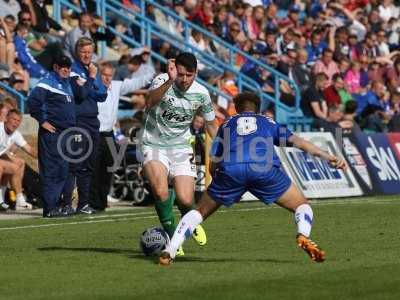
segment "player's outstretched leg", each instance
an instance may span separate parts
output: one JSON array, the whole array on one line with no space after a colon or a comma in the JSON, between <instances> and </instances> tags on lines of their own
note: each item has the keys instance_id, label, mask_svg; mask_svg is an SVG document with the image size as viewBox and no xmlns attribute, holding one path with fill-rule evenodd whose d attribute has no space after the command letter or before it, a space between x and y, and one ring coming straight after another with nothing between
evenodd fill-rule
<instances>
[{"instance_id":1,"label":"player's outstretched leg","mask_svg":"<svg viewBox=\"0 0 400 300\"><path fill-rule=\"evenodd\" d=\"M159 258L159 264L166 266L170 264L175 257L177 250L183 243L186 239L192 236L193 232L197 226L201 223L210 215L219 208L220 204L217 203L205 192L199 202L196 209L191 211L184 215L182 219L181 219L169 244L166 248L161 254Z\"/></svg>"},{"instance_id":2,"label":"player's outstretched leg","mask_svg":"<svg viewBox=\"0 0 400 300\"><path fill-rule=\"evenodd\" d=\"M299 247L303 249L310 257L314 261L319 262L323 262L325 259L325 252L314 242L310 239L310 235L312 227L313 221L313 212L311 207L302 193L298 190L296 186L292 183L289 188L276 203L282 207L283 207L295 213L295 221L297 225L297 234L296 241Z\"/></svg>"},{"instance_id":3,"label":"player's outstretched leg","mask_svg":"<svg viewBox=\"0 0 400 300\"><path fill-rule=\"evenodd\" d=\"M195 241L196 241L198 245L203 246L207 243L207 238L206 233L203 227L199 224L195 229L193 232L192 236ZM196 208L195 207L194 202L190 207L182 206L178 200L177 204L179 209L181 213L181 217L182 217L187 213L192 210Z\"/></svg>"},{"instance_id":4,"label":"player's outstretched leg","mask_svg":"<svg viewBox=\"0 0 400 300\"><path fill-rule=\"evenodd\" d=\"M174 177L174 187L176 192L177 200L178 198L177 204L182 216L183 217L187 213L195 208L194 201L194 179L192 176L181 175ZM204 246L207 242L207 237L205 231L201 225L198 225L193 232L192 236L197 243L201 246Z\"/></svg>"}]
</instances>

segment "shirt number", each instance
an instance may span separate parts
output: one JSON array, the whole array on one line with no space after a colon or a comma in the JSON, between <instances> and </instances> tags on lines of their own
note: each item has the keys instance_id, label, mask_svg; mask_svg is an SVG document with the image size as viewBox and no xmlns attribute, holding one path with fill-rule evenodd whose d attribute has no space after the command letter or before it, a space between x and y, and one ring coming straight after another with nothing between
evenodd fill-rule
<instances>
[{"instance_id":1,"label":"shirt number","mask_svg":"<svg viewBox=\"0 0 400 300\"><path fill-rule=\"evenodd\" d=\"M254 117L241 117L237 119L237 134L242 136L243 135L247 135L252 133L256 131L257 129L257 125L256 118Z\"/></svg>"}]
</instances>

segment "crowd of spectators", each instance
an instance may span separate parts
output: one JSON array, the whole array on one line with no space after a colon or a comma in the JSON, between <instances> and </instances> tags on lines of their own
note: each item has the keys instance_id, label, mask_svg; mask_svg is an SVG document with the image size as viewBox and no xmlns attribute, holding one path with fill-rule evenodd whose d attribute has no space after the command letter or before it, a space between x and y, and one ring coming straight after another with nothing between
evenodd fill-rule
<instances>
[{"instance_id":1,"label":"crowd of spectators","mask_svg":"<svg viewBox=\"0 0 400 300\"><path fill-rule=\"evenodd\" d=\"M398 1L388 0L340 0L336 1L318 0L297 1L263 0L192 0L180 1L165 0L160 3L171 8L179 15L213 33L227 42L250 54L288 76L296 82L302 93L301 105L304 115L315 119L313 126L318 128L330 121L329 114L333 105L337 106L344 117L348 101L355 101L347 106L355 108L357 121L363 130L370 132L376 132L388 130L398 130L399 114L400 53L399 43L400 23L399 19L400 5ZM272 75L267 71L238 55L235 61L236 67L259 83L266 93L274 93ZM198 31L192 31L189 42L203 51L227 61L228 57L225 49ZM183 36L184 26L149 4L146 9L148 16L177 36ZM211 74L202 70L205 66L200 65L200 76L232 94L237 93L234 80L225 80L230 74ZM282 101L290 106L294 104L294 92L290 86L282 82L280 86ZM174 55L174 48L167 44L154 42L152 49L166 55ZM220 103L216 110L221 112L220 119L229 113L229 103ZM138 1L122 1L127 6L138 11Z\"/></svg>"},{"instance_id":2,"label":"crowd of spectators","mask_svg":"<svg viewBox=\"0 0 400 300\"><path fill-rule=\"evenodd\" d=\"M368 132L399 130L400 64L399 41L400 37L399 2L395 0L340 0L336 1L318 0L295 1L279 0L160 0L160 4L170 7L175 13L213 33L224 40L283 73L296 82L302 93L301 106L304 116L316 119L313 125L316 129L327 123L331 106L338 106L343 115L348 101L355 101L356 118L362 129ZM0 80L26 95L39 79L51 69L52 59L61 53L73 58L75 42L81 37L89 37L96 41L104 40L112 51L116 66L115 79L121 80L161 72L163 65L150 59L150 49L168 58L175 56L178 51L169 43L153 37L152 48L131 49L108 30L106 25L111 25L121 32L139 41L140 28L110 15L110 24L103 24L102 20L94 14L96 3L91 0L82 1L72 0L74 4L81 7L84 13L78 14L65 8L62 13L63 20L60 25L50 17L46 7L52 1L38 0L0 0ZM271 73L237 54L235 58L235 67L258 82L266 93L274 94L274 82ZM215 72L204 63L199 63L199 75L229 95L234 97L238 91L234 74L227 72L222 74ZM222 60L228 61L228 53L225 48L200 32L193 30L189 42L193 46ZM149 3L146 7L146 15L178 37L183 37L184 26ZM219 97L214 103L219 121L234 112L231 102ZM291 86L282 81L280 85L281 101L290 106L294 104L294 92ZM134 109L143 110L145 91L141 89L132 95ZM140 11L138 0L122 0L122 4L136 11ZM271 106L266 112L273 115L274 111ZM2 90L0 97L9 96Z\"/></svg>"}]
</instances>

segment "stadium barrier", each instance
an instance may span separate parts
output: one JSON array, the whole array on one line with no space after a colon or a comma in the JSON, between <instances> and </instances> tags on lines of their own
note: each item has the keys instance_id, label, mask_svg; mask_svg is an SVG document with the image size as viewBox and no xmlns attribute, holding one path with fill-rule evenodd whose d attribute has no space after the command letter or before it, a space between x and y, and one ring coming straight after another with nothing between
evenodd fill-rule
<instances>
[{"instance_id":1,"label":"stadium barrier","mask_svg":"<svg viewBox=\"0 0 400 300\"><path fill-rule=\"evenodd\" d=\"M328 162L312 156L298 149L294 148L285 147L279 148L277 152L283 164L285 170L298 187L302 190L306 197L311 198L329 198L336 197L361 196L363 192L355 178L351 169L346 172L331 167ZM335 140L332 134L328 132L307 132L303 133L298 133L299 136L313 143L336 156L342 156L341 150Z\"/></svg>"},{"instance_id":2,"label":"stadium barrier","mask_svg":"<svg viewBox=\"0 0 400 300\"><path fill-rule=\"evenodd\" d=\"M285 147L276 149L277 153L281 160L285 171L308 198L329 198L384 194L400 194L400 133L390 133L386 134L380 133L369 135L361 133L340 136L337 140L330 132L305 132L298 135L314 143L333 154L345 157L349 165L349 170L345 172L333 168L326 162L308 155L301 150ZM242 201L252 201L257 200L252 194L247 193L242 196ZM204 190L204 178L200 177L196 183L198 191ZM198 168L198 175L203 176L204 168Z\"/></svg>"},{"instance_id":3,"label":"stadium barrier","mask_svg":"<svg viewBox=\"0 0 400 300\"><path fill-rule=\"evenodd\" d=\"M369 135L360 133L353 137L354 142L366 163L370 178L371 178L371 193L376 194L400 194L400 166L399 162L400 158L399 148L400 144L400 134L388 134L380 133Z\"/></svg>"}]
</instances>

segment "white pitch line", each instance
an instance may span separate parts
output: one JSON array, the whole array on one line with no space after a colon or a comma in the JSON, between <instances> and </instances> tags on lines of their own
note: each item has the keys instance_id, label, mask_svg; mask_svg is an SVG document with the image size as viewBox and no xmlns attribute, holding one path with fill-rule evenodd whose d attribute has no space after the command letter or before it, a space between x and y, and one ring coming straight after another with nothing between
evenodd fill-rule
<instances>
[{"instance_id":1,"label":"white pitch line","mask_svg":"<svg viewBox=\"0 0 400 300\"><path fill-rule=\"evenodd\" d=\"M102 219L106 218L121 217L130 216L143 215L152 214L155 212L153 211L146 211L148 212L131 213L117 214L106 215L92 216L87 218L90 219Z\"/></svg>"},{"instance_id":2,"label":"white pitch line","mask_svg":"<svg viewBox=\"0 0 400 300\"><path fill-rule=\"evenodd\" d=\"M75 222L70 222L54 223L48 224L32 225L9 227L0 228L0 231L14 230L19 229L40 228L45 227L53 227L66 225L70 225L91 224L96 223L115 222L126 221L130 220L145 219L156 218L157 216L155 215L153 216L143 216L128 218L112 219L98 220L94 220Z\"/></svg>"},{"instance_id":3,"label":"white pitch line","mask_svg":"<svg viewBox=\"0 0 400 300\"><path fill-rule=\"evenodd\" d=\"M136 220L156 218L156 215L144 216L142 215L150 214L154 214L154 211L147 211L149 212L130 213L110 215L97 216L86 218L90 220L88 220L69 222L52 223L48 224L30 225L11 227L0 227L0 231L23 229L40 228L62 226L67 225L71 225L90 224L97 223L116 222ZM337 205L364 204L400 204L400 199L386 200L339 200L327 200L311 201L313 206ZM217 211L217 213L238 212L246 212L270 209L273 208L281 208L275 204L274 206L267 206L238 209L224 209ZM130 218L120 218L122 217L132 217ZM175 208L174 211L178 211ZM100 219L102 220L95 220Z\"/></svg>"}]
</instances>

